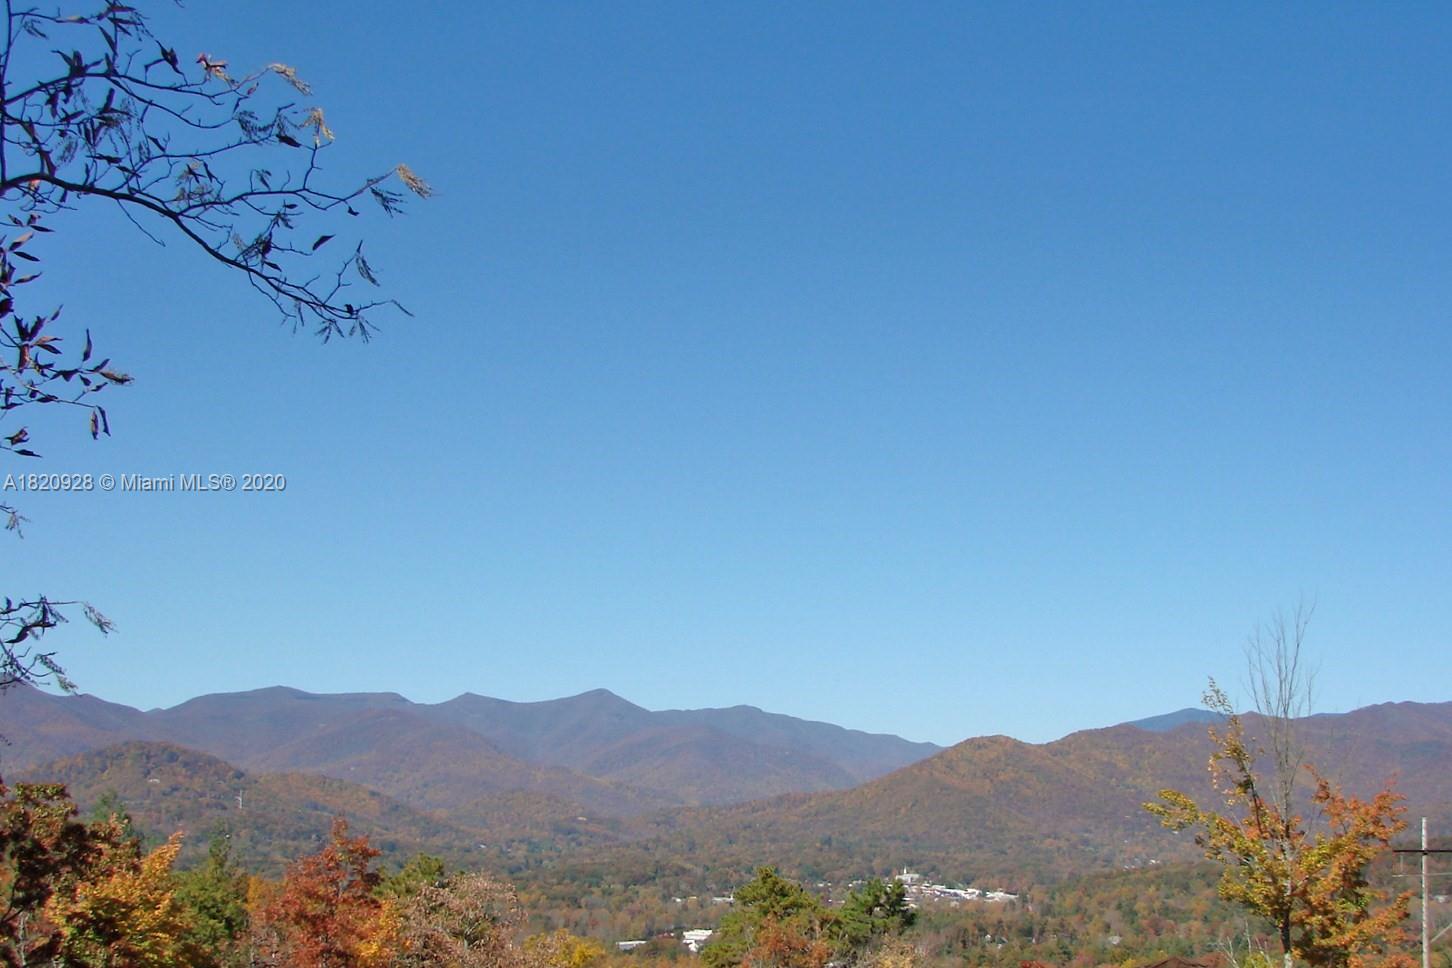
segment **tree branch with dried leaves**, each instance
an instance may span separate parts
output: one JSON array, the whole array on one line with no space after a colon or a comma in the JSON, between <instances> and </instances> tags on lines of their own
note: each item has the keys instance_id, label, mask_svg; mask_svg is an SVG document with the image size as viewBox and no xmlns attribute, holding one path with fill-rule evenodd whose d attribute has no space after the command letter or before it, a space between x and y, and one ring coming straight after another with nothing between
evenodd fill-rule
<instances>
[{"instance_id":1,"label":"tree branch with dried leaves","mask_svg":"<svg viewBox=\"0 0 1452 968\"><path fill-rule=\"evenodd\" d=\"M78 354L65 349L81 341L58 325L59 310L21 313L16 297L39 278L42 258L35 250L49 216L93 202L114 204L151 240L178 235L245 280L268 300L281 320L321 336L370 338L378 310L408 310L382 292L361 240L344 247L338 258L328 258L366 200L391 216L400 212L408 195L427 198L432 189L402 163L350 184L328 184L319 162L335 141L322 108L305 101L313 92L292 67L276 63L234 76L226 61L203 53L188 61L154 35L140 10L120 2L98 3L79 13L50 12L6 0L0 78L0 215L12 230L0 237L0 451L19 458L36 458L29 414L37 407L79 408L93 438L110 434L110 419L96 395L132 378L96 353L89 329ZM35 646L40 636L63 621L58 600L24 595L0 609L0 686L44 680L71 687L53 654ZM18 532L24 518L7 502L0 509L6 528ZM105 632L111 623L86 605L86 616Z\"/></svg>"}]
</instances>

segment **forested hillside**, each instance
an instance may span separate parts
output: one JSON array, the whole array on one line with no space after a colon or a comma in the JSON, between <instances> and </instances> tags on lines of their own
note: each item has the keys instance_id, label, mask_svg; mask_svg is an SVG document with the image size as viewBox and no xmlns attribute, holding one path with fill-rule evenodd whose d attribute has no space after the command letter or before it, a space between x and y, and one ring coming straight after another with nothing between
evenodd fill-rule
<instances>
[{"instance_id":1,"label":"forested hillside","mask_svg":"<svg viewBox=\"0 0 1452 968\"><path fill-rule=\"evenodd\" d=\"M340 705L288 695L280 708L289 716L246 749L222 724L231 700L201 718L194 709L179 714L208 745L233 744L248 757L235 765L170 745L126 744L27 769L25 777L64 779L86 807L109 788L137 801L137 820L156 837L183 825L199 832L236 810L234 785L253 784L264 790L305 792L304 804L265 798L248 805L247 819L293 845L321 836L331 812L347 816L391 851L413 844L454 857L468 856L517 876L639 883L671 873L685 891L722 890L766 861L807 879L846 880L910 866L950 880L994 879L1010 888L1099 870L1179 862L1198 856L1188 836L1167 832L1141 806L1167 787L1207 795L1210 742L1201 723L1158 732L1129 725L1077 733L1048 744L1026 744L1007 737L974 738L915 764L846 790L793 794L716 807L669 807L670 798L645 798L636 787L510 756L462 724L433 724L409 713L397 697L352 697ZM1368 793L1392 780L1415 816L1452 819L1452 704L1394 704L1302 721L1308 756L1352 792ZM206 767L188 772L166 765L193 756ZM684 729L656 739L674 755ZM553 734L557 743L581 728L577 722ZM728 773L735 761L711 760L711 767ZM233 777L225 784L199 781L213 774ZM88 699L75 707L92 714L98 706ZM358 707L334 722L338 705ZM101 706L103 724L119 714Z\"/></svg>"},{"instance_id":2,"label":"forested hillside","mask_svg":"<svg viewBox=\"0 0 1452 968\"><path fill-rule=\"evenodd\" d=\"M22 685L0 705L0 734L10 737L12 745L0 752L0 768L11 770L133 739L167 741L206 752L249 770L310 772L361 783L422 808L452 809L494 793L526 790L571 802L575 813L627 816L670 806L740 802L781 793L843 789L933 754L939 747L745 708L650 712L604 690L539 703L516 703L468 694L440 704L417 704L391 693L318 695L281 687L199 697L171 708L143 712L84 696L55 696Z\"/></svg>"}]
</instances>

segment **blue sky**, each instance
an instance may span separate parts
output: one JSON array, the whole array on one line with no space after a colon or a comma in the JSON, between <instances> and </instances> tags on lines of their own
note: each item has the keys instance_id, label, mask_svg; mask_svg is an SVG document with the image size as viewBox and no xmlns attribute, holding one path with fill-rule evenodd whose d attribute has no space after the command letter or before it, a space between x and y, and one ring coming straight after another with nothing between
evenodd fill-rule
<instances>
[{"instance_id":1,"label":"blue sky","mask_svg":"<svg viewBox=\"0 0 1452 968\"><path fill-rule=\"evenodd\" d=\"M316 691L389 690L433 702L466 690L527 701L605 686L649 708L744 704L942 743L999 731L1032 741L1195 704L1209 674L1235 686L1245 634L1279 610L1311 598L1322 711L1392 700L1443 701L1452 615L1452 279L1451 16L1438 5L607 4L436 4L418 11L324 1L157 8L156 29L183 53L297 65L339 136L327 162L339 178L408 161L439 193L400 220L370 216L362 227L384 284L416 314L390 319L372 345L324 345L279 329L258 296L176 241L161 250L101 208L59 218L46 244L46 295L139 380L109 401L115 437L92 444L80 422L43 424L46 471L284 473L283 495L27 495L28 537L7 543L9 586L93 600L121 630L105 641L76 622L51 640L85 691L143 707L278 682Z\"/></svg>"}]
</instances>

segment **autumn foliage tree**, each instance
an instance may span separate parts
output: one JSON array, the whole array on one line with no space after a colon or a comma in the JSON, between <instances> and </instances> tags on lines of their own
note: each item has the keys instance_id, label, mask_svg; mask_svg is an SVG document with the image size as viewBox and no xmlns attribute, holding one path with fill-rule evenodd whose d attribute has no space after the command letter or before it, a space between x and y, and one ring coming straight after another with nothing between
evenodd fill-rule
<instances>
[{"instance_id":1,"label":"autumn foliage tree","mask_svg":"<svg viewBox=\"0 0 1452 968\"><path fill-rule=\"evenodd\" d=\"M339 818L333 822L329 843L321 851L290 864L278 889L253 917L255 945L263 963L292 968L352 968L376 963L377 947L374 942L382 927L379 916L383 905L374 893L381 879L372 862L379 855L364 836L349 837L347 822Z\"/></svg>"},{"instance_id":2,"label":"autumn foliage tree","mask_svg":"<svg viewBox=\"0 0 1452 968\"><path fill-rule=\"evenodd\" d=\"M559 930L519 942L522 910L512 885L482 873L445 874L437 858L419 857L386 887L373 862L379 853L364 836L351 837L346 821L336 819L325 847L290 864L279 883L245 875L233 862L225 835L214 838L206 863L194 871L174 873L180 834L147 853L117 811L86 824L62 785L21 785L10 791L0 784L0 968L225 968L230 965L325 968L593 968L606 955L600 943Z\"/></svg>"},{"instance_id":3,"label":"autumn foliage tree","mask_svg":"<svg viewBox=\"0 0 1452 968\"><path fill-rule=\"evenodd\" d=\"M1273 924L1288 968L1296 958L1314 968L1402 968L1413 963L1403 949L1408 895L1389 896L1369 883L1368 866L1387 849L1392 837L1403 828L1401 796L1386 788L1367 801L1346 795L1309 764L1303 767L1314 783L1308 804L1316 815L1312 823L1267 794L1257 768L1257 750L1246 738L1245 727L1222 691L1212 682L1205 704L1224 715L1223 724L1209 730L1215 747L1208 766L1215 787L1230 810L1224 813L1203 807L1181 791L1162 790L1159 802L1144 805L1172 830L1193 829L1206 857L1224 865L1218 892Z\"/></svg>"},{"instance_id":4,"label":"autumn foliage tree","mask_svg":"<svg viewBox=\"0 0 1452 968\"><path fill-rule=\"evenodd\" d=\"M824 968L832 957L833 947L819 932L811 930L810 926L797 921L768 918L755 931L751 945L744 954L741 963L744 968Z\"/></svg>"},{"instance_id":5,"label":"autumn foliage tree","mask_svg":"<svg viewBox=\"0 0 1452 968\"><path fill-rule=\"evenodd\" d=\"M526 938L521 948L527 968L592 968L605 958L604 946L592 939L579 937L566 929L561 928Z\"/></svg>"},{"instance_id":6,"label":"autumn foliage tree","mask_svg":"<svg viewBox=\"0 0 1452 968\"><path fill-rule=\"evenodd\" d=\"M86 874L98 849L91 829L76 819L76 808L60 785L18 785L12 792L0 783L0 963L10 968L47 962L59 954L61 938L43 914L53 895Z\"/></svg>"},{"instance_id":7,"label":"autumn foliage tree","mask_svg":"<svg viewBox=\"0 0 1452 968\"><path fill-rule=\"evenodd\" d=\"M60 785L20 785L12 792L0 786L0 921L0 963L13 968L44 965L72 967L102 965L118 968L144 968L201 963L193 943L189 913L176 897L172 866L181 843L177 836L147 855L118 819L111 817L88 824L78 821L76 807Z\"/></svg>"},{"instance_id":8,"label":"autumn foliage tree","mask_svg":"<svg viewBox=\"0 0 1452 968\"><path fill-rule=\"evenodd\" d=\"M108 837L85 876L74 881L70 890L54 892L44 911L45 918L54 925L61 941L56 964L68 968L103 965L118 968L169 968L176 965L199 964L202 957L191 941L191 922L188 912L176 896L172 867L182 842L179 834L143 857L134 839L126 838L118 828L115 839Z\"/></svg>"},{"instance_id":9,"label":"autumn foliage tree","mask_svg":"<svg viewBox=\"0 0 1452 968\"><path fill-rule=\"evenodd\" d=\"M383 964L391 968L522 968L526 965L547 968L550 953L559 953L568 959L575 953L565 946L543 945L532 961L516 943L515 935L524 916L513 886L484 874L455 874L439 882L423 884L409 894L387 900L380 920L384 927L376 947ZM558 964L552 968L585 968L589 959L579 964Z\"/></svg>"}]
</instances>

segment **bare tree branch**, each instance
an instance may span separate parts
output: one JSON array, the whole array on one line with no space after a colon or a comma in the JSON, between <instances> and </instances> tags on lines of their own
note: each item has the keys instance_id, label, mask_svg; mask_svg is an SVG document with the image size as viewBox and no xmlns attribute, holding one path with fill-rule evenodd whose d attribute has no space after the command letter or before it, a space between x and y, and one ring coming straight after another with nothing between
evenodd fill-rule
<instances>
[{"instance_id":1,"label":"bare tree branch","mask_svg":"<svg viewBox=\"0 0 1452 968\"><path fill-rule=\"evenodd\" d=\"M1258 627L1247 640L1245 651L1248 686L1254 708L1264 720L1266 751L1272 762L1273 801L1285 816L1293 812L1295 793L1305 765L1304 748L1298 737L1297 720L1310 714L1314 699L1315 673L1303 651L1307 628L1314 613L1314 603L1300 601L1290 616L1279 611L1270 622Z\"/></svg>"},{"instance_id":2,"label":"bare tree branch","mask_svg":"<svg viewBox=\"0 0 1452 968\"><path fill-rule=\"evenodd\" d=\"M353 183L327 184L319 160L335 138L321 107L297 102L313 93L292 67L277 62L235 76L226 61L205 52L187 61L155 36L140 11L120 0L90 3L74 14L5 2L0 54L0 215L14 232L0 237L0 451L19 458L37 458L29 427L18 424L29 408L52 404L84 410L92 437L110 434L110 421L95 395L132 378L96 355L89 330L76 354L77 336L57 333L58 310L24 317L16 305L22 287L38 279L41 257L32 251L49 215L93 200L113 202L153 242L170 233L191 243L265 296L283 321L329 338L371 336L374 310L403 307L387 296L351 296L352 287L379 285L360 242L334 242L360 213L354 204L368 198L390 216L401 211L406 196L429 197L431 188L402 163ZM0 616L0 687L45 679L70 687L62 669L35 642L62 621L62 602L36 596L6 601ZM7 504L0 511L8 529L18 531L23 517ZM86 616L105 632L111 623L86 605ZM24 63L28 76L11 76Z\"/></svg>"}]
</instances>

